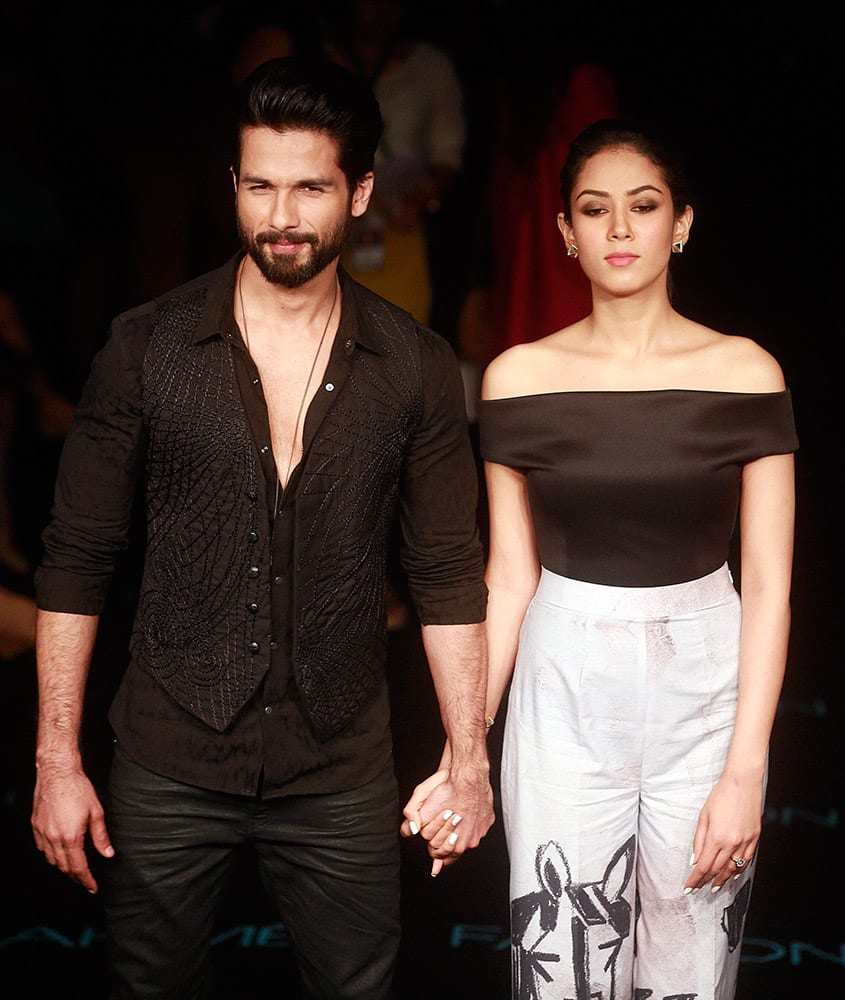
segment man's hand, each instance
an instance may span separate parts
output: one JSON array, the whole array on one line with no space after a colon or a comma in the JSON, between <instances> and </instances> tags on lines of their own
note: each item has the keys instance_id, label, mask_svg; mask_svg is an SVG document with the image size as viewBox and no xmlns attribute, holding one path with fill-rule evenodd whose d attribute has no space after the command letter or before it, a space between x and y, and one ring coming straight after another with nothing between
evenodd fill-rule
<instances>
[{"instance_id":1,"label":"man's hand","mask_svg":"<svg viewBox=\"0 0 845 1000\"><path fill-rule=\"evenodd\" d=\"M105 859L115 856L105 824L103 808L89 779L81 769L66 769L49 765L39 765L34 795L31 823L37 848L44 854L46 860L90 892L97 893L98 886L89 867L85 849L85 837L89 833L94 847Z\"/></svg>"},{"instance_id":2,"label":"man's hand","mask_svg":"<svg viewBox=\"0 0 845 1000\"><path fill-rule=\"evenodd\" d=\"M399 829L403 836L410 837L419 834L428 842L428 851L433 860L431 874L435 877L442 869L458 860L466 850L477 847L494 822L493 795L489 780L489 766L486 760L458 767L442 768L416 786L403 812L405 819Z\"/></svg>"}]
</instances>

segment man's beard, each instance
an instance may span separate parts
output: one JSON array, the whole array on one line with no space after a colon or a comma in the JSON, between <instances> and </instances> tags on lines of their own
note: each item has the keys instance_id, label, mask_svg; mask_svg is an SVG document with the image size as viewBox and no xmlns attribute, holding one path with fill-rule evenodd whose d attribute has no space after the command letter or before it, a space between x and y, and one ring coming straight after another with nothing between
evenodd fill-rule
<instances>
[{"instance_id":1,"label":"man's beard","mask_svg":"<svg viewBox=\"0 0 845 1000\"><path fill-rule=\"evenodd\" d=\"M347 238L351 224L350 217L345 217L321 239L317 234L292 231L265 230L253 237L243 227L238 218L238 233L246 250L266 280L271 283L291 288L298 288L309 281L322 271L341 253ZM267 246L276 242L310 244L310 251L300 251L291 256L274 254Z\"/></svg>"}]
</instances>

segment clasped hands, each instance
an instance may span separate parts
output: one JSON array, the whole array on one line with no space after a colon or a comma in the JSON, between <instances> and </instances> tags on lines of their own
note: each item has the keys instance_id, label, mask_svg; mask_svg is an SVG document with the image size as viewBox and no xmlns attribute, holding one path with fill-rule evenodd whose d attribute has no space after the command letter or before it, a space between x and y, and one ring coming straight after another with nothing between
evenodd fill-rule
<instances>
[{"instance_id":1,"label":"clasped hands","mask_svg":"<svg viewBox=\"0 0 845 1000\"><path fill-rule=\"evenodd\" d=\"M460 770L443 767L415 787L403 811L404 819L400 827L400 834L407 838L421 836L427 843L428 852L432 860L431 876L436 877L444 867L455 863L465 851L476 847L495 821L492 790L489 781L489 767L467 766Z\"/></svg>"}]
</instances>

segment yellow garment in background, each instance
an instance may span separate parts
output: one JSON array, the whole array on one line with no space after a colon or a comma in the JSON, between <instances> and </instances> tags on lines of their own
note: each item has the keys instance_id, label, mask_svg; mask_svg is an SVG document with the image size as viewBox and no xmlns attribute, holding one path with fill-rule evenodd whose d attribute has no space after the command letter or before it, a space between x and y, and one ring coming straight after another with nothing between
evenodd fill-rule
<instances>
[{"instance_id":1,"label":"yellow garment in background","mask_svg":"<svg viewBox=\"0 0 845 1000\"><path fill-rule=\"evenodd\" d=\"M417 321L426 325L430 322L432 299L431 281L427 253L426 234L422 224L410 227L400 227L388 222L380 230L383 253L380 266L376 262L370 266L358 267L355 262L367 263L356 254L356 235L354 231L350 246L344 253L342 259L343 265L350 275L366 287L411 313Z\"/></svg>"}]
</instances>

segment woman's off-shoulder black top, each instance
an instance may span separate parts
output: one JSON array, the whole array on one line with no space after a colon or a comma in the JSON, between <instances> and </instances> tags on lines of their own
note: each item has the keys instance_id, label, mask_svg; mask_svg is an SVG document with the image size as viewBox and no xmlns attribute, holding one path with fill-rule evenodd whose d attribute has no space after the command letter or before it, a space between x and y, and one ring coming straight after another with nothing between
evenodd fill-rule
<instances>
[{"instance_id":1,"label":"woman's off-shoulder black top","mask_svg":"<svg viewBox=\"0 0 845 1000\"><path fill-rule=\"evenodd\" d=\"M793 453L798 447L790 392L760 393L668 389L625 391L566 391L481 401L479 408L480 451L484 460L518 469L525 474L541 564L556 574L593 583L630 587L661 586L692 580L712 572L726 562L736 522L743 465L766 455Z\"/></svg>"}]
</instances>

